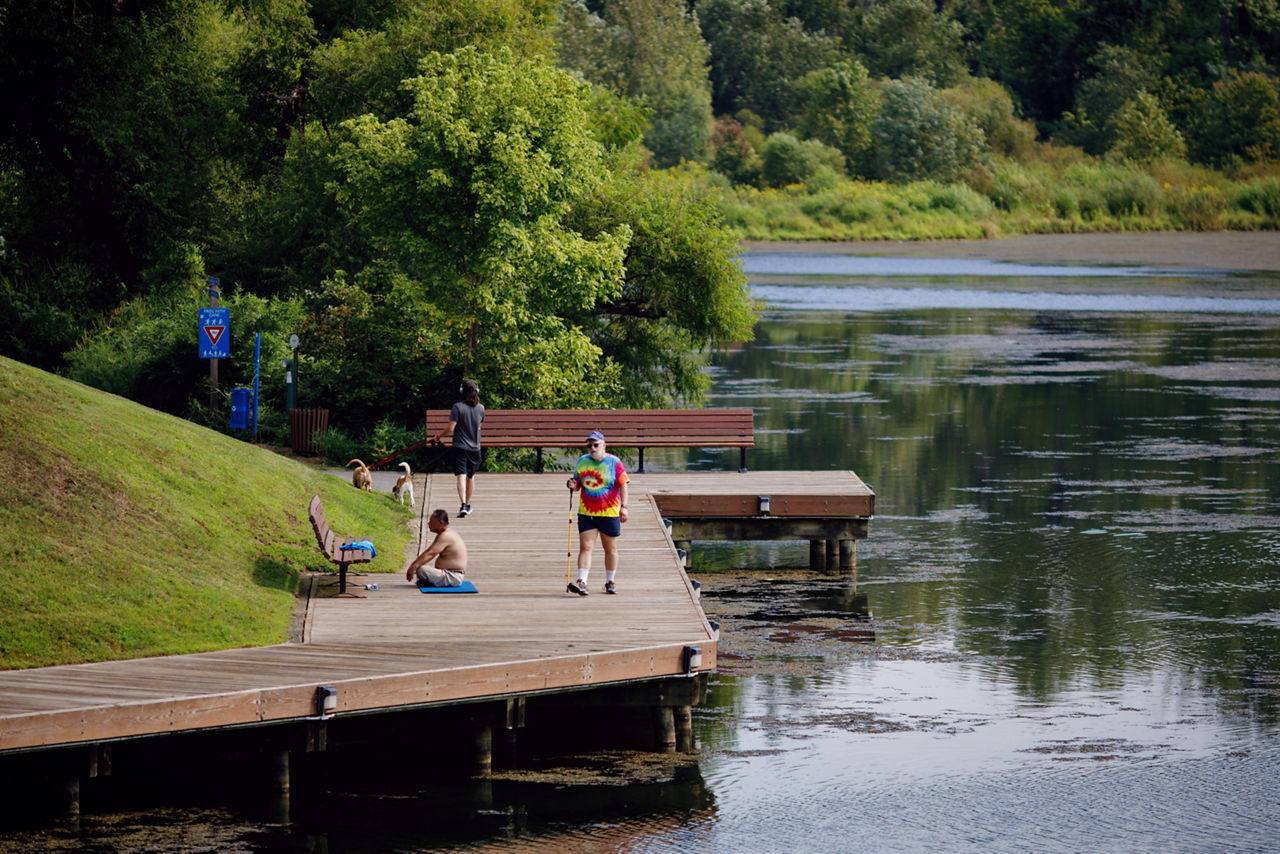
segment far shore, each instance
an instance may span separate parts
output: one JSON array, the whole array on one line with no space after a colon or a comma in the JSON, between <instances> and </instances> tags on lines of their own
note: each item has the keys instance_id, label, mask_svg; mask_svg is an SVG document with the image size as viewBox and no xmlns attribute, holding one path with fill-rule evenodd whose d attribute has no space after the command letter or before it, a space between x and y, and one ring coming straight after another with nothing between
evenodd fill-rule
<instances>
[{"instance_id":1,"label":"far shore","mask_svg":"<svg viewBox=\"0 0 1280 854\"><path fill-rule=\"evenodd\" d=\"M888 257L913 257L977 258L1000 261L1052 263L1086 263L1153 266L1216 270L1280 272L1280 232L1156 232L1148 233L1065 234L1030 235L996 239L917 241L768 242L752 241L741 244L745 251L822 253Z\"/></svg>"}]
</instances>

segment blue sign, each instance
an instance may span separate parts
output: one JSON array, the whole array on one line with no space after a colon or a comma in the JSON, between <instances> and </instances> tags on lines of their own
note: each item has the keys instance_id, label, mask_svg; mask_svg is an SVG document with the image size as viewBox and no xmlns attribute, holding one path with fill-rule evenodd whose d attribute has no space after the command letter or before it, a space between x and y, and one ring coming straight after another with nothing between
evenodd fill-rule
<instances>
[{"instance_id":1,"label":"blue sign","mask_svg":"<svg viewBox=\"0 0 1280 854\"><path fill-rule=\"evenodd\" d=\"M217 359L230 357L229 308L203 308L199 310L198 321L199 358Z\"/></svg>"}]
</instances>

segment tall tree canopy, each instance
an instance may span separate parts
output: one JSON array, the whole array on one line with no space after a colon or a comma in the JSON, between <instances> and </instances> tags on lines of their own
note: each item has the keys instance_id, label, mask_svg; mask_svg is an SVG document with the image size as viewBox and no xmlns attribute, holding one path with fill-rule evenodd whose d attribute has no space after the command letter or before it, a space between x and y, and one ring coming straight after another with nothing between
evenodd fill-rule
<instances>
[{"instance_id":1,"label":"tall tree canopy","mask_svg":"<svg viewBox=\"0 0 1280 854\"><path fill-rule=\"evenodd\" d=\"M544 61L519 59L507 50L488 55L468 46L450 54L432 54L423 61L420 75L404 82L414 102L406 116L383 120L368 114L344 123L347 138L334 155L340 177L331 189L348 226L361 237L369 265L388 266L408 281L431 307L430 324L441 334L434 356L514 399L533 405L607 401L618 375L601 364L585 332L562 320L616 294L622 280L622 258L630 233L624 226L587 237L561 221L575 201L599 188L604 172L603 150L588 131L586 87ZM598 389L587 381L599 368L604 377Z\"/></svg>"}]
</instances>

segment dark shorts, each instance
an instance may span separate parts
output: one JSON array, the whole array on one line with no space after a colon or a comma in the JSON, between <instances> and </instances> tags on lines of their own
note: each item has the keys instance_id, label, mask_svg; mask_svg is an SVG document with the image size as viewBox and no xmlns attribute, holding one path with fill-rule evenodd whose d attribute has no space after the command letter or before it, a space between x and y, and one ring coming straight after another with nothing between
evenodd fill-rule
<instances>
[{"instance_id":1,"label":"dark shorts","mask_svg":"<svg viewBox=\"0 0 1280 854\"><path fill-rule=\"evenodd\" d=\"M454 447L451 451L454 475L465 475L472 478L479 469L481 464L481 451Z\"/></svg>"},{"instance_id":2,"label":"dark shorts","mask_svg":"<svg viewBox=\"0 0 1280 854\"><path fill-rule=\"evenodd\" d=\"M619 537L621 532L621 522L619 517L597 516L578 514L578 529L580 533L594 529L599 531L603 535L611 537Z\"/></svg>"}]
</instances>

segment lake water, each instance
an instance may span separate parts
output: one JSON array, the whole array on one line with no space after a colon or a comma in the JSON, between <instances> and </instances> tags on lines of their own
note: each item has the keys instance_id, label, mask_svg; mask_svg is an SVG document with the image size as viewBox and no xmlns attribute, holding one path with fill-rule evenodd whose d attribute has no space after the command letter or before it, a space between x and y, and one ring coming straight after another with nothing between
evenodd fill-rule
<instances>
[{"instance_id":1,"label":"lake water","mask_svg":"<svg viewBox=\"0 0 1280 854\"><path fill-rule=\"evenodd\" d=\"M755 408L758 442L747 458L754 469L854 470L877 491L877 508L854 575L813 575L806 543L696 545L694 569L708 614L721 622L720 668L694 720L702 751L694 758L597 757L582 783L499 780L479 798L430 788L411 772L368 783L279 829L231 811L160 811L87 819L75 839L49 834L42 845L102 850L382 851L386 850L718 852L811 851L1272 851L1280 839L1280 298L1280 282L1258 277L1149 268L1041 267L985 262L759 254L743 259L763 308L756 340L714 358L712 405ZM646 453L651 468L736 468L737 452Z\"/></svg>"}]
</instances>

